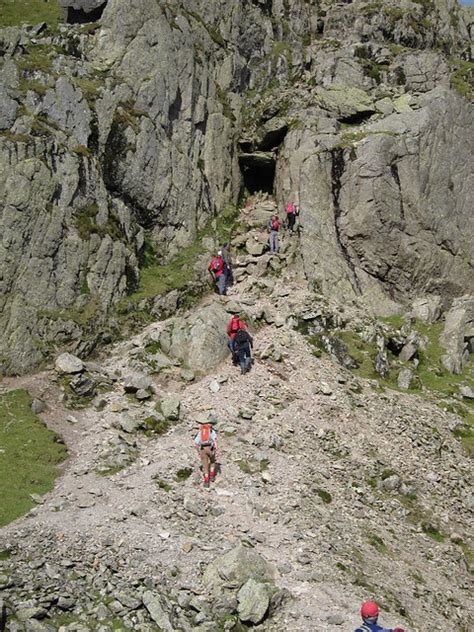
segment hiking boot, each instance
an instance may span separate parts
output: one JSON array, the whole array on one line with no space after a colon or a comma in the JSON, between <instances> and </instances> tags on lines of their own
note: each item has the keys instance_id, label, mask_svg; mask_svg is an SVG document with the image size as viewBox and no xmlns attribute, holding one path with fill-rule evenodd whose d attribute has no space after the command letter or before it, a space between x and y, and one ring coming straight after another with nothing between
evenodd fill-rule
<instances>
[{"instance_id":1,"label":"hiking boot","mask_svg":"<svg viewBox=\"0 0 474 632\"><path fill-rule=\"evenodd\" d=\"M210 483L209 479L205 479L204 482L204 488L208 489L210 487Z\"/></svg>"},{"instance_id":2,"label":"hiking boot","mask_svg":"<svg viewBox=\"0 0 474 632\"><path fill-rule=\"evenodd\" d=\"M215 471L211 471L210 474L210 482L214 482L216 477Z\"/></svg>"}]
</instances>

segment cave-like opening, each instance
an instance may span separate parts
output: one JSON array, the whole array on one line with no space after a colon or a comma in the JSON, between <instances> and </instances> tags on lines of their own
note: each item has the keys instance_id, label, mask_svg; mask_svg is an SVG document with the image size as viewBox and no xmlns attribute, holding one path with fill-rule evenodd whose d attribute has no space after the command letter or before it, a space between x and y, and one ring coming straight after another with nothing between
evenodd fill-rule
<instances>
[{"instance_id":1,"label":"cave-like opening","mask_svg":"<svg viewBox=\"0 0 474 632\"><path fill-rule=\"evenodd\" d=\"M273 194L274 190L275 168L275 159L273 154L265 152L254 152L256 153L242 154L239 158L239 163L245 187L250 194L262 192Z\"/></svg>"},{"instance_id":2,"label":"cave-like opening","mask_svg":"<svg viewBox=\"0 0 474 632\"><path fill-rule=\"evenodd\" d=\"M84 24L98 21L101 18L106 5L105 0L104 3L98 7L87 12L82 9L77 9L73 7L69 7L65 9L66 15L66 23L71 24Z\"/></svg>"}]
</instances>

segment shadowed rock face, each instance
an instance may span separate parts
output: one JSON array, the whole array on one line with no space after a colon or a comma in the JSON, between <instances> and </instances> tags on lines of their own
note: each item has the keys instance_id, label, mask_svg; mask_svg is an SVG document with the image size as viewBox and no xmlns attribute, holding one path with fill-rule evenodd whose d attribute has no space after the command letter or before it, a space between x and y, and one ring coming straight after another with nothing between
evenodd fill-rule
<instances>
[{"instance_id":1,"label":"shadowed rock face","mask_svg":"<svg viewBox=\"0 0 474 632\"><path fill-rule=\"evenodd\" d=\"M0 283L1 364L4 372L22 372L40 364L52 346L73 340L86 352L97 342L97 331L107 324L114 305L137 286L146 237L163 263L170 260L195 241L199 231L230 202L235 204L242 189L273 192L281 209L290 197L299 204L303 263L308 282L345 297L359 295L382 311L392 311L418 295L440 294L445 302L470 290L472 282L472 225L469 214L472 184L469 173L472 119L467 99L455 95L451 83L466 93L461 60L469 45L468 29L456 5L449 2L415 3L408 19L395 2L386 2L377 13L361 2L319 6L316 2L181 1L174 3L62 0L61 7L88 22L104 11L95 34L64 27L53 50L50 36L15 30L0 32L0 175L0 190L3 273Z\"/></svg>"}]
</instances>

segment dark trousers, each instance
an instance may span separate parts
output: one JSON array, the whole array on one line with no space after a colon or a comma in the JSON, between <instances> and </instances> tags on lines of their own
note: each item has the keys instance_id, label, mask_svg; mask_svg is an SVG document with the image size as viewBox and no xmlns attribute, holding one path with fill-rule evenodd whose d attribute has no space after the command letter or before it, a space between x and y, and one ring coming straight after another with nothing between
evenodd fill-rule
<instances>
[{"instance_id":1,"label":"dark trousers","mask_svg":"<svg viewBox=\"0 0 474 632\"><path fill-rule=\"evenodd\" d=\"M295 222L296 218L296 214L294 213L288 213L287 216L287 226L290 231L293 231L294 229Z\"/></svg>"}]
</instances>

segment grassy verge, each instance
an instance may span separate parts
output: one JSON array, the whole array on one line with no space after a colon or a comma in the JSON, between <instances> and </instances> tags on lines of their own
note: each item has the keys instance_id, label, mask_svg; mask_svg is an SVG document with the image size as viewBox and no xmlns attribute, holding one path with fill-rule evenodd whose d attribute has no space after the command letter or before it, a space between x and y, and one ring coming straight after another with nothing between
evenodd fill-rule
<instances>
[{"instance_id":1,"label":"grassy verge","mask_svg":"<svg viewBox=\"0 0 474 632\"><path fill-rule=\"evenodd\" d=\"M145 247L144 260L137 289L122 300L117 307L118 318L124 324L128 323L143 324L150 322L153 318L148 309L143 309L139 304L143 302L165 294L174 289L181 290L190 289L190 297L201 292L198 287L194 290L192 286L196 285L197 275L194 269L197 260L203 252L202 239L206 237L212 236L220 243L229 241L235 229L236 223L237 209L229 204L215 219L210 220L204 228L199 231L194 242L190 245L181 249L180 253L170 262L166 264L160 264L157 260L153 246L149 242Z\"/></svg>"},{"instance_id":2,"label":"grassy verge","mask_svg":"<svg viewBox=\"0 0 474 632\"><path fill-rule=\"evenodd\" d=\"M62 21L63 14L61 9L57 0L0 0L0 28L10 26L18 26L24 24L36 24L41 22L45 22L53 26Z\"/></svg>"},{"instance_id":3,"label":"grassy verge","mask_svg":"<svg viewBox=\"0 0 474 632\"><path fill-rule=\"evenodd\" d=\"M58 474L58 464L66 458L67 451L59 436L45 426L31 410L31 398L25 390L16 390L0 396L0 479L2 483L0 490L0 527L12 521L28 511L34 504L29 494L44 494L51 489Z\"/></svg>"}]
</instances>

